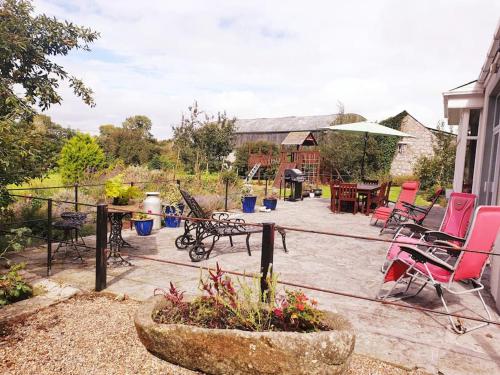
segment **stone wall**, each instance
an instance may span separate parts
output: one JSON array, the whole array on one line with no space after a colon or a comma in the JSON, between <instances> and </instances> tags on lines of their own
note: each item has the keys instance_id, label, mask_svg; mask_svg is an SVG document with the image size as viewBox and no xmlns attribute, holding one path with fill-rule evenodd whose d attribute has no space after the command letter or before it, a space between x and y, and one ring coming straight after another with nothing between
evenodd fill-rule
<instances>
[{"instance_id":1,"label":"stone wall","mask_svg":"<svg viewBox=\"0 0 500 375\"><path fill-rule=\"evenodd\" d=\"M395 156L392 162L390 172L391 176L396 176L409 175L413 174L413 169L419 157L426 155L430 156L434 153L432 148L435 137L432 131L424 126L411 116L407 115L401 122L401 131L412 135L416 138L402 138L396 150Z\"/></svg>"}]
</instances>

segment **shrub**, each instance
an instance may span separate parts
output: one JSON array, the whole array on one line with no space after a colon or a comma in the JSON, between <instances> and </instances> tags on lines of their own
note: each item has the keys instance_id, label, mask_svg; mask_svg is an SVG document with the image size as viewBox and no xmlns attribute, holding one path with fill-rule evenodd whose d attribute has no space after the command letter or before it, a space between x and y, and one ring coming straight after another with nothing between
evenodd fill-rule
<instances>
[{"instance_id":1,"label":"shrub","mask_svg":"<svg viewBox=\"0 0 500 375\"><path fill-rule=\"evenodd\" d=\"M433 155L419 158L414 168L414 172L418 177L421 183L421 189L425 190L429 192L439 186L444 188L452 186L454 173L456 146L456 138L451 134L441 131L435 133L435 137L433 147ZM443 125L439 124L437 130L443 130Z\"/></svg>"},{"instance_id":2,"label":"shrub","mask_svg":"<svg viewBox=\"0 0 500 375\"><path fill-rule=\"evenodd\" d=\"M0 306L6 305L12 303L31 297L33 295L33 291L30 285L24 281L22 277L19 272L23 267L24 269L24 264L18 264L11 266L8 272L4 274L0 275Z\"/></svg>"},{"instance_id":3,"label":"shrub","mask_svg":"<svg viewBox=\"0 0 500 375\"><path fill-rule=\"evenodd\" d=\"M277 294L277 278L268 278L269 289L261 297L260 288L260 279L256 276L250 284L237 278L237 285L223 271L218 264L215 271L209 271L208 277L200 278L199 288L202 294L190 302L184 300L184 293L179 291L171 282L168 291L160 289L155 290L155 294L162 293L168 303L166 307L156 313L154 317L156 322L171 324L187 324L209 328L228 329L238 329L250 331L280 331L311 332L330 329L322 323L323 313L316 308L317 302L307 297L303 292L286 290L284 294Z\"/></svg>"},{"instance_id":4,"label":"shrub","mask_svg":"<svg viewBox=\"0 0 500 375\"><path fill-rule=\"evenodd\" d=\"M97 142L96 139L87 134L78 133L78 134L67 141L61 151L60 158L58 163L63 180L67 183L74 183L82 181L86 175L94 174L104 168L106 159L103 151Z\"/></svg>"}]
</instances>

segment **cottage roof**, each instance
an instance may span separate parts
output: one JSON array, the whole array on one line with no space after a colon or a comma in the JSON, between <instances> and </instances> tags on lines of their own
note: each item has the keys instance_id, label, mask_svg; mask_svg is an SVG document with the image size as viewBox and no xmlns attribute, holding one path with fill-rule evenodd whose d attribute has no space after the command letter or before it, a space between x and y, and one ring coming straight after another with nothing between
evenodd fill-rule
<instances>
[{"instance_id":1,"label":"cottage roof","mask_svg":"<svg viewBox=\"0 0 500 375\"><path fill-rule=\"evenodd\" d=\"M299 145L312 146L317 145L316 139L314 137L311 132L290 132L282 142L281 145Z\"/></svg>"},{"instance_id":2,"label":"cottage roof","mask_svg":"<svg viewBox=\"0 0 500 375\"><path fill-rule=\"evenodd\" d=\"M332 124L338 116L337 114L328 114L330 115L307 116L293 116L273 118L240 119L238 119L235 125L236 133L281 133L311 131L318 131L324 127Z\"/></svg>"}]
</instances>

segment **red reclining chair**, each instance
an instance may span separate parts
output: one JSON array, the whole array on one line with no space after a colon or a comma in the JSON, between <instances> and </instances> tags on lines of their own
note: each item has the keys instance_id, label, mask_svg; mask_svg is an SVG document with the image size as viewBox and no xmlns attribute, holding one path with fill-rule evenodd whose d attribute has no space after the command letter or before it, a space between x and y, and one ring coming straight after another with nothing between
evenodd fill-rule
<instances>
[{"instance_id":1,"label":"red reclining chair","mask_svg":"<svg viewBox=\"0 0 500 375\"><path fill-rule=\"evenodd\" d=\"M396 296L392 292L400 285L405 285L403 298L417 296L428 284L434 287L448 315L449 309L445 299L445 291L457 295L476 292L489 320L493 319L480 292L484 288L481 279L498 233L500 229L500 206L479 206L476 210L464 247L447 250L456 254L457 260L452 264L444 260L432 253L433 244L420 243L415 246L411 245L400 244L398 252L385 272L383 283L395 281L390 290L382 295L379 290L378 298L383 299ZM454 321L451 316L448 316L454 331L460 334L482 327L489 324L485 322L468 329L459 321ZM422 284L415 294L406 295L411 285L418 282Z\"/></svg>"},{"instance_id":2,"label":"red reclining chair","mask_svg":"<svg viewBox=\"0 0 500 375\"><path fill-rule=\"evenodd\" d=\"M384 226L381 231L381 232L391 224L396 227L400 227L404 224L411 220L414 224L421 225L430 212L433 207L445 189L437 188L434 193L430 199L430 205L426 207L420 207L410 203L406 202L402 202L404 209L400 209L394 208L391 213L389 219L387 219Z\"/></svg>"},{"instance_id":3,"label":"red reclining chair","mask_svg":"<svg viewBox=\"0 0 500 375\"><path fill-rule=\"evenodd\" d=\"M371 218L370 223L374 225L379 221L385 222L381 231L382 232L387 226L392 213L395 209L399 211L406 211L406 209L402 202L412 204L415 202L416 196L420 186L420 183L417 181L407 181L402 184L400 193L396 202L389 202L394 204L393 208L388 206L379 207L375 210Z\"/></svg>"},{"instance_id":4,"label":"red reclining chair","mask_svg":"<svg viewBox=\"0 0 500 375\"><path fill-rule=\"evenodd\" d=\"M382 268L382 272L385 272L391 260L395 258L400 251L399 242L416 245L420 243L433 244L440 246L462 246L465 241L465 238L474 209L477 197L475 194L461 193L452 192L450 196L444 217L438 230L432 230L423 226L413 223L407 223L402 225L394 237L395 242L390 246L386 256L387 260Z\"/></svg>"}]
</instances>

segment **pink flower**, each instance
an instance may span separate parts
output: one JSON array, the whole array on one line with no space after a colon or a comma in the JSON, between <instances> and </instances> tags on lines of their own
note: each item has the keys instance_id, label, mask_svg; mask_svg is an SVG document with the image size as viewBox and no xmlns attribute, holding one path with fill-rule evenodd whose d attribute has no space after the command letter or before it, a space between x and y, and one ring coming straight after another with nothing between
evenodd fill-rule
<instances>
[{"instance_id":1,"label":"pink flower","mask_svg":"<svg viewBox=\"0 0 500 375\"><path fill-rule=\"evenodd\" d=\"M276 307L273 311L274 315L278 317L279 318L283 318L283 311L281 309L277 308Z\"/></svg>"}]
</instances>

